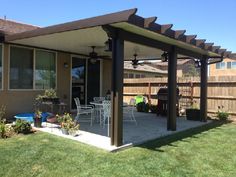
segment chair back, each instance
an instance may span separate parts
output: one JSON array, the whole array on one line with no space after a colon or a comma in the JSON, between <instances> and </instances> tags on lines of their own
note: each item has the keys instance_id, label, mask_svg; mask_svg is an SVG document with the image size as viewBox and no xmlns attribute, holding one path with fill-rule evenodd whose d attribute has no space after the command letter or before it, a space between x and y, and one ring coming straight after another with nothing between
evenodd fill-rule
<instances>
[{"instance_id":1,"label":"chair back","mask_svg":"<svg viewBox=\"0 0 236 177\"><path fill-rule=\"evenodd\" d=\"M111 101L109 100L104 100L102 104L104 113L105 118L106 117L110 117L111 115Z\"/></svg>"},{"instance_id":2,"label":"chair back","mask_svg":"<svg viewBox=\"0 0 236 177\"><path fill-rule=\"evenodd\" d=\"M81 106L80 101L78 97L74 98L74 99L77 109L78 114L80 112Z\"/></svg>"},{"instance_id":3,"label":"chair back","mask_svg":"<svg viewBox=\"0 0 236 177\"><path fill-rule=\"evenodd\" d=\"M131 106L135 106L135 104L136 102L134 98L131 98L129 104Z\"/></svg>"},{"instance_id":4,"label":"chair back","mask_svg":"<svg viewBox=\"0 0 236 177\"><path fill-rule=\"evenodd\" d=\"M95 97L93 98L95 102L101 102L105 100L105 97Z\"/></svg>"}]
</instances>

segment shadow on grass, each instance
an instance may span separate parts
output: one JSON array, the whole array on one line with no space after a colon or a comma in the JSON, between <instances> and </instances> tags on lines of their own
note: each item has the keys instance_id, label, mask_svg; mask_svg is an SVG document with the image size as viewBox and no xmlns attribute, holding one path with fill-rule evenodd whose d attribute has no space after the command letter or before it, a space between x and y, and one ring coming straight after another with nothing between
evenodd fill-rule
<instances>
[{"instance_id":1,"label":"shadow on grass","mask_svg":"<svg viewBox=\"0 0 236 177\"><path fill-rule=\"evenodd\" d=\"M221 126L225 124L231 123L233 121L223 121L213 120L212 122L204 125L203 126L190 129L180 132L178 132L175 134L170 135L153 140L147 142L143 144L137 145L135 146L138 147L144 148L148 149L161 152L165 152L163 150L159 149L157 148L159 148L166 145L175 147L177 146L172 144L172 143L180 140L186 142L190 142L184 138L199 138L194 135L196 135L205 132L211 129L219 128Z\"/></svg>"}]
</instances>

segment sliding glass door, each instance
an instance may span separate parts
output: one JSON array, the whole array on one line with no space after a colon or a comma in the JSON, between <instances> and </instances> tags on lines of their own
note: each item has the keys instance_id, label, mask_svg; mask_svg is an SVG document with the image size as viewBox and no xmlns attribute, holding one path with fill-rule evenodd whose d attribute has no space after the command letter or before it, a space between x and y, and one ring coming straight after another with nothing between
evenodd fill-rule
<instances>
[{"instance_id":1,"label":"sliding glass door","mask_svg":"<svg viewBox=\"0 0 236 177\"><path fill-rule=\"evenodd\" d=\"M72 80L71 87L71 109L76 109L76 104L75 106L74 98L77 97L80 99L81 104L89 104L89 102L93 101L94 96L95 97L99 97L100 95L100 61L98 60L95 62L91 63L90 60L86 59L82 59L78 57L72 57L71 80Z\"/></svg>"},{"instance_id":2,"label":"sliding glass door","mask_svg":"<svg viewBox=\"0 0 236 177\"><path fill-rule=\"evenodd\" d=\"M72 109L76 109L76 104L75 106L74 98L77 97L80 99L81 104L85 104L86 92L86 61L85 59L81 59L76 57L72 57L72 65L71 74L72 80L71 93L71 107Z\"/></svg>"}]
</instances>

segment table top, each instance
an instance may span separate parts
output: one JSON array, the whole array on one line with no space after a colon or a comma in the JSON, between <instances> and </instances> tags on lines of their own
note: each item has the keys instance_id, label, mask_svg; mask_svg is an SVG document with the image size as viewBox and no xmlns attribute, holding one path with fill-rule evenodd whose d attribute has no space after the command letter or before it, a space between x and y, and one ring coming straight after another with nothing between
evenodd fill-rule
<instances>
[{"instance_id":1,"label":"table top","mask_svg":"<svg viewBox=\"0 0 236 177\"><path fill-rule=\"evenodd\" d=\"M97 106L102 106L104 104L101 102L96 102L92 101L94 102L90 102L90 104ZM128 103L124 102L123 103L123 107L129 106Z\"/></svg>"},{"instance_id":2,"label":"table top","mask_svg":"<svg viewBox=\"0 0 236 177\"><path fill-rule=\"evenodd\" d=\"M42 102L42 104L47 105L53 105L66 106L67 104L63 102L61 102L57 104L50 102Z\"/></svg>"},{"instance_id":3,"label":"table top","mask_svg":"<svg viewBox=\"0 0 236 177\"><path fill-rule=\"evenodd\" d=\"M101 102L96 102L92 101L91 103L90 101L90 104L94 105L97 106L95 105L102 106L103 103Z\"/></svg>"}]
</instances>

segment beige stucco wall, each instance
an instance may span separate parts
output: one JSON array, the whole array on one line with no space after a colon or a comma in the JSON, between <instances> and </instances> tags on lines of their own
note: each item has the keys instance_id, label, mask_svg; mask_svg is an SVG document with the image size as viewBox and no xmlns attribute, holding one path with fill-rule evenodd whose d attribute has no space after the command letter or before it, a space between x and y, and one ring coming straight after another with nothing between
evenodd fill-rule
<instances>
[{"instance_id":1,"label":"beige stucco wall","mask_svg":"<svg viewBox=\"0 0 236 177\"><path fill-rule=\"evenodd\" d=\"M227 62L229 62L236 61L228 58L227 58L222 61L226 63L226 68L224 69L216 69L216 64L214 64L210 65L209 70L209 76L229 76L236 75L236 69L227 69Z\"/></svg>"},{"instance_id":2,"label":"beige stucco wall","mask_svg":"<svg viewBox=\"0 0 236 177\"><path fill-rule=\"evenodd\" d=\"M4 44L3 71L3 90L0 90L0 106L5 104L6 108L7 118L11 118L18 113L29 112L33 112L33 104L36 96L44 92L45 91L33 90L9 90L8 86L9 82L9 45ZM71 110L70 109L71 99L71 95L70 91L71 87L71 55L67 53L57 52L57 93L61 101L65 102L68 106L67 107L67 111ZM105 60L102 63L102 87L101 85L102 90L101 92L102 96L105 96L106 92L111 89L111 61ZM64 67L64 63L67 63L69 66L66 68Z\"/></svg>"},{"instance_id":3,"label":"beige stucco wall","mask_svg":"<svg viewBox=\"0 0 236 177\"><path fill-rule=\"evenodd\" d=\"M141 71L135 70L124 69L124 73L132 74L130 73L135 74L141 74L146 76L144 77L160 77L167 76L167 74L154 73L150 72Z\"/></svg>"},{"instance_id":4,"label":"beige stucco wall","mask_svg":"<svg viewBox=\"0 0 236 177\"><path fill-rule=\"evenodd\" d=\"M4 45L3 70L3 90L0 91L0 106L3 105L7 106L6 107L6 113L7 113L6 117L9 118L18 113L29 112L33 111L33 105L35 97L39 94L43 92L44 91L34 90L9 90L8 86L9 84L9 45L5 44ZM57 91L58 95L61 99L69 105L70 105L70 68L64 68L64 62L66 62L70 64L70 56L69 54L57 53Z\"/></svg>"},{"instance_id":5,"label":"beige stucco wall","mask_svg":"<svg viewBox=\"0 0 236 177\"><path fill-rule=\"evenodd\" d=\"M107 91L107 90L111 90L111 83L112 63L110 60L103 60L103 64L102 68L103 68L102 74L103 72L102 81L102 96L105 96Z\"/></svg>"}]
</instances>

